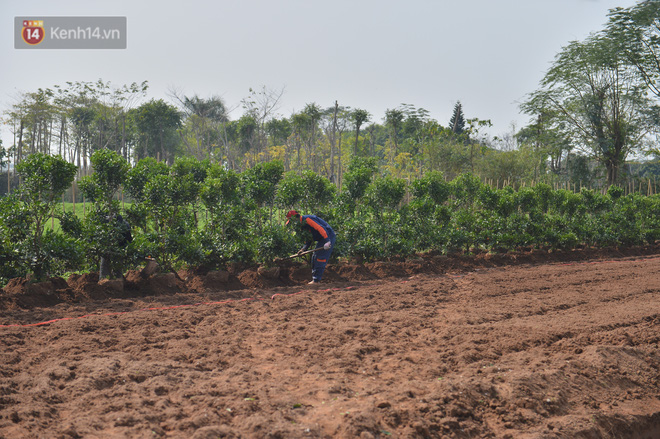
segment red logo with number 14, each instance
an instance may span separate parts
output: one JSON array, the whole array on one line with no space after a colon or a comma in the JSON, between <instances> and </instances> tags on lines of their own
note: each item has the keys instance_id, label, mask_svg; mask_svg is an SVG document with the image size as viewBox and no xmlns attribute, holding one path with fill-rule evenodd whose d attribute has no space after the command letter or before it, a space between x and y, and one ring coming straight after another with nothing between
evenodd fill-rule
<instances>
[{"instance_id":1,"label":"red logo with number 14","mask_svg":"<svg viewBox=\"0 0 660 439\"><path fill-rule=\"evenodd\" d=\"M45 33L43 25L43 20L23 20L22 39L28 44L32 45L36 45L42 42L44 38Z\"/></svg>"}]
</instances>

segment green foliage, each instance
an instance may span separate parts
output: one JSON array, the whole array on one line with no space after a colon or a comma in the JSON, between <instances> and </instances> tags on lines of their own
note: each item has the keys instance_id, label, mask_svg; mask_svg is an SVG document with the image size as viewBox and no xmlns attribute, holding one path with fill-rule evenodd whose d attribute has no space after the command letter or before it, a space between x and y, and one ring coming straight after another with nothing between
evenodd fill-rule
<instances>
[{"instance_id":1,"label":"green foliage","mask_svg":"<svg viewBox=\"0 0 660 439\"><path fill-rule=\"evenodd\" d=\"M95 151L90 158L94 172L91 176L83 177L79 184L80 189L84 195L88 199L109 210L113 198L123 184L125 180L130 166L126 160L117 153L113 151L105 149Z\"/></svg>"},{"instance_id":2,"label":"green foliage","mask_svg":"<svg viewBox=\"0 0 660 439\"><path fill-rule=\"evenodd\" d=\"M210 162L207 160L200 161L192 157L178 157L175 161L171 168L171 174L185 185L185 195L192 211L196 226L198 222L200 213L200 195L204 182L207 177L210 166Z\"/></svg>"},{"instance_id":3,"label":"green foliage","mask_svg":"<svg viewBox=\"0 0 660 439\"><path fill-rule=\"evenodd\" d=\"M593 190L583 190L581 193L585 207L589 211L595 214L599 213L609 208L611 204L611 197L607 197Z\"/></svg>"},{"instance_id":4,"label":"green foliage","mask_svg":"<svg viewBox=\"0 0 660 439\"><path fill-rule=\"evenodd\" d=\"M373 222L368 222L364 216L344 218L340 226L341 234L341 244L337 245L343 250L340 254L372 260L383 254L383 236L379 233L378 228L373 226Z\"/></svg>"},{"instance_id":5,"label":"green foliage","mask_svg":"<svg viewBox=\"0 0 660 439\"><path fill-rule=\"evenodd\" d=\"M177 157L171 167L171 173L179 178L189 175L194 183L200 184L205 180L211 166L209 160L204 160L200 161L193 157Z\"/></svg>"},{"instance_id":6,"label":"green foliage","mask_svg":"<svg viewBox=\"0 0 660 439\"><path fill-rule=\"evenodd\" d=\"M303 187L305 195L302 201L302 207L308 211L313 212L320 210L324 206L330 204L333 200L336 193L336 187L326 178L311 171L306 171L302 173Z\"/></svg>"},{"instance_id":7,"label":"green foliage","mask_svg":"<svg viewBox=\"0 0 660 439\"><path fill-rule=\"evenodd\" d=\"M261 238L257 240L257 245L256 262L266 265L271 265L274 259L284 257L295 252L296 249L300 247L300 243L295 239L295 235L291 233L286 227L280 224L270 224L263 229Z\"/></svg>"},{"instance_id":8,"label":"green foliage","mask_svg":"<svg viewBox=\"0 0 660 439\"><path fill-rule=\"evenodd\" d=\"M282 178L284 171L284 167L282 163L278 161L261 163L245 171L241 175L241 180L245 195L259 206L271 206L274 204L277 185Z\"/></svg>"},{"instance_id":9,"label":"green foliage","mask_svg":"<svg viewBox=\"0 0 660 439\"><path fill-rule=\"evenodd\" d=\"M167 269L174 271L176 267L188 261L194 262L203 259L196 232L197 223L193 206L202 190L203 184L198 181L203 178L205 165L183 160L171 168L148 158L142 160L128 173L127 188L134 196L136 201L128 213L128 218L143 227L144 237L139 237L132 246L135 252L143 256L152 256Z\"/></svg>"},{"instance_id":10,"label":"green foliage","mask_svg":"<svg viewBox=\"0 0 660 439\"><path fill-rule=\"evenodd\" d=\"M45 255L44 272L52 274L63 274L67 272L79 270L86 263L84 247L78 239L59 233L54 232L51 230L47 230L43 237L42 250Z\"/></svg>"},{"instance_id":11,"label":"green foliage","mask_svg":"<svg viewBox=\"0 0 660 439\"><path fill-rule=\"evenodd\" d=\"M4 284L8 279L21 276L25 274L24 265L20 250L20 244L26 241L29 231L27 227L24 227L28 220L28 213L25 209L21 209L20 202L15 195L0 198L0 257L3 262L0 266L0 282Z\"/></svg>"},{"instance_id":12,"label":"green foliage","mask_svg":"<svg viewBox=\"0 0 660 439\"><path fill-rule=\"evenodd\" d=\"M232 263L254 263L257 250L253 228L249 227L249 212L243 209L241 205L225 204L222 209L217 209L210 213L210 217L205 228L199 231L199 244L202 251L202 265L211 268L223 268Z\"/></svg>"},{"instance_id":13,"label":"green foliage","mask_svg":"<svg viewBox=\"0 0 660 439\"><path fill-rule=\"evenodd\" d=\"M379 214L384 210L393 210L399 205L405 196L406 186L405 180L401 179L394 179L390 177L383 177L373 180L368 187L366 193L366 197L367 203L375 213Z\"/></svg>"},{"instance_id":14,"label":"green foliage","mask_svg":"<svg viewBox=\"0 0 660 439\"><path fill-rule=\"evenodd\" d=\"M144 201L144 190L146 183L156 176L159 175L169 175L169 168L166 163L157 161L151 157L147 157L138 161L138 163L130 170L128 172L126 177L125 186L130 196L139 202Z\"/></svg>"},{"instance_id":15,"label":"green foliage","mask_svg":"<svg viewBox=\"0 0 660 439\"><path fill-rule=\"evenodd\" d=\"M305 189L305 183L302 176L295 172L292 171L285 174L284 177L278 186L276 197L278 207L285 209L291 209L298 205L300 210L305 210L306 206L303 208L303 200L305 200L307 196Z\"/></svg>"},{"instance_id":16,"label":"green foliage","mask_svg":"<svg viewBox=\"0 0 660 439\"><path fill-rule=\"evenodd\" d=\"M454 107L452 117L449 123L449 127L451 131L457 134L462 134L465 129L465 121L462 109L462 104L459 102L457 102Z\"/></svg>"},{"instance_id":17,"label":"green foliage","mask_svg":"<svg viewBox=\"0 0 660 439\"><path fill-rule=\"evenodd\" d=\"M452 181L453 189L453 194L458 205L466 206L470 206L476 201L484 187L484 186L477 177L471 174L462 174Z\"/></svg>"},{"instance_id":18,"label":"green foliage","mask_svg":"<svg viewBox=\"0 0 660 439\"><path fill-rule=\"evenodd\" d=\"M233 171L218 168L211 172L203 183L200 189L200 197L207 210L211 213L212 217L220 209L224 206L238 203L240 195L239 190L239 186L240 178L238 174Z\"/></svg>"},{"instance_id":19,"label":"green foliage","mask_svg":"<svg viewBox=\"0 0 660 439\"><path fill-rule=\"evenodd\" d=\"M617 200L622 196L623 196L624 192L623 188L613 185L608 188L607 193L612 200Z\"/></svg>"},{"instance_id":20,"label":"green foliage","mask_svg":"<svg viewBox=\"0 0 660 439\"><path fill-rule=\"evenodd\" d=\"M533 211L538 208L539 204L538 195L532 188L524 187L515 192L514 196L515 204L517 205L521 212L529 213Z\"/></svg>"},{"instance_id":21,"label":"green foliage","mask_svg":"<svg viewBox=\"0 0 660 439\"><path fill-rule=\"evenodd\" d=\"M52 207L52 203L59 200L62 194L71 184L77 170L75 166L67 162L59 156L51 156L41 153L35 153L17 165L16 169L22 180L19 195L20 199L29 205L35 211L41 208L45 208L47 210Z\"/></svg>"},{"instance_id":22,"label":"green foliage","mask_svg":"<svg viewBox=\"0 0 660 439\"><path fill-rule=\"evenodd\" d=\"M138 266L148 254L172 271L184 265L223 269L233 264L269 264L276 258L292 253L305 239L278 221L265 221L274 202L285 211L292 207L318 214L328 221L338 234L334 257L357 257L367 260L399 258L422 252L446 253L465 252L508 252L523 249L573 249L583 246L629 246L655 243L660 237L660 196L626 195L621 187L611 186L605 195L589 189L578 193L541 184L531 187L494 189L468 173L446 182L442 173L432 171L411 182L390 176L377 176L373 159L353 159L341 195L326 178L310 172L282 174L282 163L263 164L240 174L221 165L193 159L180 159L171 166L146 158L130 170L118 154L102 150L93 154L94 173L80 185L93 204L84 219L55 211L67 178L71 182L75 170L39 155L25 162L20 171L26 184L21 190L0 199L0 280L40 272L43 276L71 270L94 269L102 256L114 262L116 270ZM135 200L123 214L132 225L133 243L122 245L123 228L114 219L119 212L119 204L113 197L122 184ZM53 213L59 220L61 232L44 231L45 222ZM413 196L409 203L404 202L408 186Z\"/></svg>"},{"instance_id":23,"label":"green foliage","mask_svg":"<svg viewBox=\"0 0 660 439\"><path fill-rule=\"evenodd\" d=\"M49 253L45 250L43 238L45 224L48 218L54 214L59 205L63 192L71 185L77 168L58 156L51 156L38 153L32 155L17 165L16 169L22 179L22 183L17 192L18 201L10 202L9 206L16 210L18 214L10 214L9 224L5 227L18 227L28 232L14 230L9 233L15 236L23 236L23 240L13 243L20 256L21 265L34 274L37 280L41 280L46 276L52 274L52 266L49 262ZM17 215L25 220L20 226L14 222Z\"/></svg>"},{"instance_id":24,"label":"green foliage","mask_svg":"<svg viewBox=\"0 0 660 439\"><path fill-rule=\"evenodd\" d=\"M352 159L348 166L347 172L344 176L343 187L352 201L356 202L362 198L377 171L376 158L358 158L360 157Z\"/></svg>"},{"instance_id":25,"label":"green foliage","mask_svg":"<svg viewBox=\"0 0 660 439\"><path fill-rule=\"evenodd\" d=\"M22 206L17 194L12 195L0 198L0 237L5 243L10 244L26 240L29 235L29 229L27 225L30 221L30 212Z\"/></svg>"},{"instance_id":26,"label":"green foliage","mask_svg":"<svg viewBox=\"0 0 660 439\"><path fill-rule=\"evenodd\" d=\"M8 164L9 163L10 153L7 149L2 146L2 140L0 140L0 168L2 168Z\"/></svg>"},{"instance_id":27,"label":"green foliage","mask_svg":"<svg viewBox=\"0 0 660 439\"><path fill-rule=\"evenodd\" d=\"M310 212L316 212L322 207L328 205L334 200L336 192L336 187L326 178L310 171L304 171L301 176L294 172L290 172L286 174L278 186L276 199L278 207L285 209L291 209L295 208L301 211Z\"/></svg>"},{"instance_id":28,"label":"green foliage","mask_svg":"<svg viewBox=\"0 0 660 439\"><path fill-rule=\"evenodd\" d=\"M536 195L537 204L540 210L544 213L548 211L553 190L551 186L547 184L543 183L538 183L533 189Z\"/></svg>"},{"instance_id":29,"label":"green foliage","mask_svg":"<svg viewBox=\"0 0 660 439\"><path fill-rule=\"evenodd\" d=\"M207 212L207 218L205 224L198 232L199 246L201 250L201 264L210 268L225 268L228 264L237 262L248 263L255 260L256 246L253 235L254 231L250 223L251 216L256 214L256 210L248 206L252 200L243 200L239 191L241 176L233 171L225 170L220 167L212 167L201 188L200 197Z\"/></svg>"},{"instance_id":30,"label":"green foliage","mask_svg":"<svg viewBox=\"0 0 660 439\"><path fill-rule=\"evenodd\" d=\"M172 161L180 142L180 138L177 133L177 129L182 126L181 116L175 107L168 104L162 100L153 100L143 104L132 112L138 134L138 145L136 149L136 154L139 159L158 156L162 159Z\"/></svg>"},{"instance_id":31,"label":"green foliage","mask_svg":"<svg viewBox=\"0 0 660 439\"><path fill-rule=\"evenodd\" d=\"M412 194L417 198L429 197L436 205L440 205L446 202L450 197L452 189L449 183L446 182L442 173L438 171L430 171L420 178L412 182Z\"/></svg>"},{"instance_id":32,"label":"green foliage","mask_svg":"<svg viewBox=\"0 0 660 439\"><path fill-rule=\"evenodd\" d=\"M444 205L437 205L432 201L427 198L422 198L414 200L399 211L401 216L401 229L403 233L410 241L412 247L418 251L422 252L431 250L440 251L446 243L446 236L451 218L451 212L448 206Z\"/></svg>"},{"instance_id":33,"label":"green foliage","mask_svg":"<svg viewBox=\"0 0 660 439\"><path fill-rule=\"evenodd\" d=\"M80 186L82 192L92 203L92 208L87 214L83 221L68 212L59 217L62 230L65 236L75 240L84 251L86 264L88 269L96 269L102 257L108 261L110 271L107 275L123 272L128 267L127 262L134 259L134 247L128 244L126 236L131 233L130 223L119 221L120 215L119 201L115 199L117 192L125 184L129 171L129 164L123 157L113 151L103 149L95 152L90 158L95 173L82 179ZM135 215L127 215L138 224L144 225ZM140 208L138 203L134 209Z\"/></svg>"},{"instance_id":34,"label":"green foliage","mask_svg":"<svg viewBox=\"0 0 660 439\"><path fill-rule=\"evenodd\" d=\"M130 224L117 221L117 213L108 214L102 207L95 206L87 214L83 222L69 214L65 214L60 218L63 233L71 239L76 239L84 250L86 264L85 268L93 271L98 270L101 257L108 259L112 273L123 272L127 267L124 262L132 259L133 248L125 240L125 236L130 230Z\"/></svg>"}]
</instances>

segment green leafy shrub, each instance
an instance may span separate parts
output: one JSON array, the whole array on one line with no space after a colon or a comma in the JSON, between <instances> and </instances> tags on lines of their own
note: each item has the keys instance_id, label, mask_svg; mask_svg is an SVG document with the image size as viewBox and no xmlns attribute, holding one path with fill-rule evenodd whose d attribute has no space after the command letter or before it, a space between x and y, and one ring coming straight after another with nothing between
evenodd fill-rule
<instances>
[{"instance_id":1,"label":"green leafy shrub","mask_svg":"<svg viewBox=\"0 0 660 439\"><path fill-rule=\"evenodd\" d=\"M397 208L405 196L406 186L405 180L401 179L396 179L389 177L383 177L374 179L365 192L365 196L368 206L378 215L384 211L391 211Z\"/></svg>"},{"instance_id":2,"label":"green leafy shrub","mask_svg":"<svg viewBox=\"0 0 660 439\"><path fill-rule=\"evenodd\" d=\"M148 181L157 175L169 175L169 167L165 163L156 161L153 157L148 157L142 159L131 169L127 173L125 181L125 186L130 195L135 201L140 202L144 200L144 189Z\"/></svg>"},{"instance_id":3,"label":"green leafy shrub","mask_svg":"<svg viewBox=\"0 0 660 439\"><path fill-rule=\"evenodd\" d=\"M262 163L240 174L215 164L190 158L177 159L171 167L151 159L142 159L131 170L124 159L109 150L99 150L92 155L93 174L80 182L81 191L94 206L83 221L72 214L57 214L61 191L69 185L76 168L40 155L25 161L21 170L25 187L0 201L0 281L34 271L37 277L69 270L93 268L102 255L136 266L149 254L172 271L183 264L222 268L233 263L266 263L295 251L303 239L283 226L281 211L274 217L274 207L316 214L328 221L339 235L334 256L354 256L369 260L403 257L419 252L513 251L526 248L567 249L583 246L629 246L656 242L660 237L660 196L625 195L622 189L612 185L604 195L596 191L553 190L547 183L516 190L511 187L493 189L471 174L463 174L448 183L440 172L430 172L411 183L389 176L377 176L376 158L352 160L347 169L340 194L328 179L312 172L284 174L280 162ZM133 243L118 250L119 231L110 219L120 213L117 193L122 186L135 200L123 213L135 231ZM59 218L62 233L43 230L51 214ZM408 188L413 196L409 203L404 202Z\"/></svg>"},{"instance_id":4,"label":"green leafy shrub","mask_svg":"<svg viewBox=\"0 0 660 439\"><path fill-rule=\"evenodd\" d=\"M120 205L116 196L127 178L129 170L129 164L118 152L102 149L94 152L90 158L94 172L89 176L83 178L80 183L81 192L91 201L93 206L91 212L87 214L82 224L78 225L75 219L68 215L62 215L62 231L72 237L78 237L84 245L88 263L98 266L100 259L105 258L108 262L109 274L99 270L101 276L107 276L116 273L124 272L127 267L124 262L128 260L126 249L125 235L131 231L126 222L118 221L120 217Z\"/></svg>"},{"instance_id":5,"label":"green leafy shrub","mask_svg":"<svg viewBox=\"0 0 660 439\"><path fill-rule=\"evenodd\" d=\"M299 175L294 172L287 173L277 187L276 204L281 208L285 210L294 209L304 212L317 213L331 204L336 196L336 187L326 178L311 171L306 171Z\"/></svg>"},{"instance_id":6,"label":"green leafy shrub","mask_svg":"<svg viewBox=\"0 0 660 439\"><path fill-rule=\"evenodd\" d=\"M347 194L350 200L355 203L363 197L368 187L377 171L376 158L362 158L358 157L352 159L344 176L343 183L343 189Z\"/></svg>"},{"instance_id":7,"label":"green leafy shrub","mask_svg":"<svg viewBox=\"0 0 660 439\"><path fill-rule=\"evenodd\" d=\"M262 234L257 240L257 251L256 258L257 262L266 265L270 265L274 259L284 257L294 253L300 246L300 241L296 239L295 233L294 235L285 227L279 224L270 224L265 227Z\"/></svg>"},{"instance_id":8,"label":"green leafy shrub","mask_svg":"<svg viewBox=\"0 0 660 439\"><path fill-rule=\"evenodd\" d=\"M217 209L210 211L210 215L205 227L199 231L199 244L203 253L203 265L212 268L224 268L229 264L233 262L250 263L254 261L257 250L254 240L254 230L249 225L248 212L242 206L229 203Z\"/></svg>"},{"instance_id":9,"label":"green leafy shrub","mask_svg":"<svg viewBox=\"0 0 660 439\"><path fill-rule=\"evenodd\" d=\"M536 195L536 201L538 207L542 213L547 213L551 202L553 198L553 191L551 186L547 184L543 183L539 183L533 187L533 190Z\"/></svg>"},{"instance_id":10,"label":"green leafy shrub","mask_svg":"<svg viewBox=\"0 0 660 439\"><path fill-rule=\"evenodd\" d=\"M243 193L250 199L259 206L272 206L274 203L277 186L284 174L284 165L279 161L272 161L274 162L260 163L240 174Z\"/></svg>"},{"instance_id":11,"label":"green leafy shrub","mask_svg":"<svg viewBox=\"0 0 660 439\"><path fill-rule=\"evenodd\" d=\"M453 196L455 196L456 204L460 206L472 206L481 194L485 187L477 177L469 173L467 174L462 174L452 181Z\"/></svg>"},{"instance_id":12,"label":"green leafy shrub","mask_svg":"<svg viewBox=\"0 0 660 439\"><path fill-rule=\"evenodd\" d=\"M618 199L624 195L624 189L618 186L612 185L608 188L607 193L607 194L612 200L616 200Z\"/></svg>"},{"instance_id":13,"label":"green leafy shrub","mask_svg":"<svg viewBox=\"0 0 660 439\"><path fill-rule=\"evenodd\" d=\"M94 151L90 159L94 173L89 176L83 177L79 183L80 189L87 199L95 203L97 207L107 211L111 211L111 205L117 192L124 183L129 169L129 163L120 155L117 152L105 149Z\"/></svg>"},{"instance_id":14,"label":"green leafy shrub","mask_svg":"<svg viewBox=\"0 0 660 439\"><path fill-rule=\"evenodd\" d=\"M24 273L32 272L36 280L40 280L53 273L53 266L48 259L53 250L52 245L47 252L44 243L44 230L46 221L60 209L60 203L63 192L72 184L77 168L60 157L37 153L29 156L17 165L16 169L22 180L16 196L4 208L15 210L3 219L4 228L10 228L9 235L20 239L12 243L12 254L18 253L18 264ZM16 223L17 218L23 219L21 224Z\"/></svg>"},{"instance_id":15,"label":"green leafy shrub","mask_svg":"<svg viewBox=\"0 0 660 439\"><path fill-rule=\"evenodd\" d=\"M47 273L60 275L67 272L79 270L85 263L85 250L80 240L62 234L47 230L44 235L43 240L43 251L46 256L45 258L44 269Z\"/></svg>"},{"instance_id":16,"label":"green leafy shrub","mask_svg":"<svg viewBox=\"0 0 660 439\"><path fill-rule=\"evenodd\" d=\"M411 191L413 196L418 199L427 197L437 205L443 204L448 200L452 193L452 186L446 182L442 173L438 171L430 171L420 178L412 182L411 187Z\"/></svg>"}]
</instances>

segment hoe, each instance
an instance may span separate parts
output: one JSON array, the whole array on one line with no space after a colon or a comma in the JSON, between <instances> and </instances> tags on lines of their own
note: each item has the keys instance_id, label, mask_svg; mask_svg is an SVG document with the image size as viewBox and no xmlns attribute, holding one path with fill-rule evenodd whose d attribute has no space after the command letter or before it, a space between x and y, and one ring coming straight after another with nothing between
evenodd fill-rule
<instances>
[{"instance_id":1,"label":"hoe","mask_svg":"<svg viewBox=\"0 0 660 439\"><path fill-rule=\"evenodd\" d=\"M275 262L280 262L298 257L318 251L323 249L323 247L319 247L317 248L292 255L282 258L278 258L273 261Z\"/></svg>"}]
</instances>

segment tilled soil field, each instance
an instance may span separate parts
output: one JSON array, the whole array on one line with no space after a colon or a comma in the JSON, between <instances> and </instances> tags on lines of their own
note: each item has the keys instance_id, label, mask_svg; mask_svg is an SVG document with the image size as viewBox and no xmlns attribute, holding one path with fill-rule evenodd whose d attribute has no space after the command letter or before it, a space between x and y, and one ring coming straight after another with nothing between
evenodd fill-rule
<instances>
[{"instance_id":1,"label":"tilled soil field","mask_svg":"<svg viewBox=\"0 0 660 439\"><path fill-rule=\"evenodd\" d=\"M196 273L162 274L147 278L131 271L124 282L97 282L93 274L31 285L17 278L4 288L0 300L0 437L5 438L541 438L660 438L660 247L626 251L587 251L549 254L541 252L503 256L422 257L406 261L365 264L332 264L321 286L306 286L310 270L301 264L265 270Z\"/></svg>"}]
</instances>

